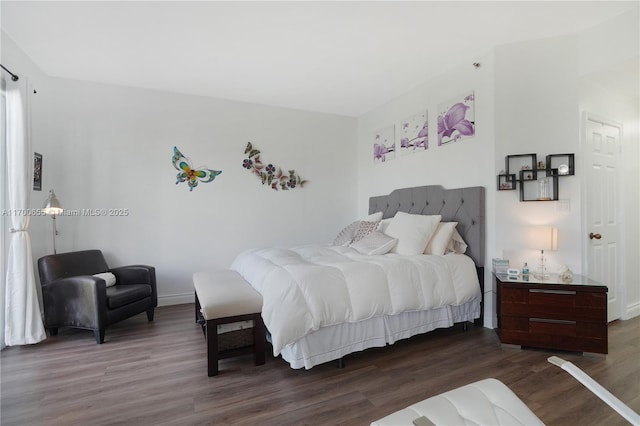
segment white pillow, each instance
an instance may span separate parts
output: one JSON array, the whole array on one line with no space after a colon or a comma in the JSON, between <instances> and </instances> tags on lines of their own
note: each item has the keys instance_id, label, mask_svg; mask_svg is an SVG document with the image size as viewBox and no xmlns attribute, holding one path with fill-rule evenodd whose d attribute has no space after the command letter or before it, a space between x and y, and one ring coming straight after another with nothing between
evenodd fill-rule
<instances>
[{"instance_id":1,"label":"white pillow","mask_svg":"<svg viewBox=\"0 0 640 426\"><path fill-rule=\"evenodd\" d=\"M386 229L393 218L389 218L385 219L382 219L380 225L378 229L383 232L385 232Z\"/></svg>"},{"instance_id":2,"label":"white pillow","mask_svg":"<svg viewBox=\"0 0 640 426\"><path fill-rule=\"evenodd\" d=\"M446 253L454 252L456 253L463 254L467 251L468 246L464 240L455 228L450 241L445 252Z\"/></svg>"},{"instance_id":3,"label":"white pillow","mask_svg":"<svg viewBox=\"0 0 640 426\"><path fill-rule=\"evenodd\" d=\"M398 212L386 228L386 234L394 238L398 238L398 242L391 252L403 255L416 255L423 254L427 245L437 226L441 219L441 215L415 215L402 212Z\"/></svg>"},{"instance_id":4,"label":"white pillow","mask_svg":"<svg viewBox=\"0 0 640 426\"><path fill-rule=\"evenodd\" d=\"M428 243L426 248L423 254L444 255L449 244L452 238L453 233L456 228L457 222L440 222Z\"/></svg>"},{"instance_id":5,"label":"white pillow","mask_svg":"<svg viewBox=\"0 0 640 426\"><path fill-rule=\"evenodd\" d=\"M114 274L109 272L105 272L107 273L103 273L95 274L92 276L103 279L106 283L106 287L110 287L115 285L116 283L116 278Z\"/></svg>"},{"instance_id":6,"label":"white pillow","mask_svg":"<svg viewBox=\"0 0 640 426\"><path fill-rule=\"evenodd\" d=\"M367 255L380 255L388 253L393 248L397 242L397 239L390 237L377 229L358 241L354 242L350 246L360 253Z\"/></svg>"},{"instance_id":7,"label":"white pillow","mask_svg":"<svg viewBox=\"0 0 640 426\"><path fill-rule=\"evenodd\" d=\"M383 214L382 212L377 212L372 214L371 214L364 218L363 221L369 221L373 222L374 221L378 221L382 220Z\"/></svg>"}]
</instances>

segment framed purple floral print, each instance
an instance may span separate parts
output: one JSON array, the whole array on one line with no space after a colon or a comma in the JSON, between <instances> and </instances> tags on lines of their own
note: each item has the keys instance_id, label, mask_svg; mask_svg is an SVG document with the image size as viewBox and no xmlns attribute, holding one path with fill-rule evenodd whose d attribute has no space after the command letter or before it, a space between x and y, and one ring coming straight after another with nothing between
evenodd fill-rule
<instances>
[{"instance_id":1,"label":"framed purple floral print","mask_svg":"<svg viewBox=\"0 0 640 426\"><path fill-rule=\"evenodd\" d=\"M439 146L458 141L464 138L469 138L475 136L475 121L474 92L472 91L464 95L439 105L437 122L438 128L438 144Z\"/></svg>"},{"instance_id":2,"label":"framed purple floral print","mask_svg":"<svg viewBox=\"0 0 640 426\"><path fill-rule=\"evenodd\" d=\"M402 121L397 125L396 138L396 145L398 148L401 155L405 155L424 151L428 149L428 112L424 111L413 115Z\"/></svg>"},{"instance_id":3,"label":"framed purple floral print","mask_svg":"<svg viewBox=\"0 0 640 426\"><path fill-rule=\"evenodd\" d=\"M395 129L393 125L392 125L374 133L373 151L374 163L380 163L393 160L395 157L396 146L394 137Z\"/></svg>"}]
</instances>

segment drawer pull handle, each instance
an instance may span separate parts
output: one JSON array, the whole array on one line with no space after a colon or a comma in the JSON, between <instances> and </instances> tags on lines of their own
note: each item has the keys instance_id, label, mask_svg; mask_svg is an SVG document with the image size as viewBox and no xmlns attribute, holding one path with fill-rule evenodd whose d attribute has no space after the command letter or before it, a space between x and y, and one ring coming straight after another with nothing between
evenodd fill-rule
<instances>
[{"instance_id":1,"label":"drawer pull handle","mask_svg":"<svg viewBox=\"0 0 640 426\"><path fill-rule=\"evenodd\" d=\"M565 320L548 319L538 318L530 318L529 321L532 322L546 323L559 324L575 325L577 321Z\"/></svg>"},{"instance_id":2,"label":"drawer pull handle","mask_svg":"<svg viewBox=\"0 0 640 426\"><path fill-rule=\"evenodd\" d=\"M561 290L551 290L533 289L529 289L530 294L531 293L535 293L554 294L575 295L577 291Z\"/></svg>"}]
</instances>

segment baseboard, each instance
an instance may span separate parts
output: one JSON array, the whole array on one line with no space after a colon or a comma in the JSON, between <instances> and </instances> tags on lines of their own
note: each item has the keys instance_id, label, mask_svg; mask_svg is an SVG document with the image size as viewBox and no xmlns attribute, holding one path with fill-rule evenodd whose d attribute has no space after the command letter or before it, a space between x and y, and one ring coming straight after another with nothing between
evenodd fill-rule
<instances>
[{"instance_id":1,"label":"baseboard","mask_svg":"<svg viewBox=\"0 0 640 426\"><path fill-rule=\"evenodd\" d=\"M195 303L195 297L193 292L190 293L178 294L170 295L158 296L158 306L166 306L173 305Z\"/></svg>"},{"instance_id":2,"label":"baseboard","mask_svg":"<svg viewBox=\"0 0 640 426\"><path fill-rule=\"evenodd\" d=\"M637 302L626 306L626 311L623 315L623 319L630 319L636 317L640 315L640 302Z\"/></svg>"}]
</instances>

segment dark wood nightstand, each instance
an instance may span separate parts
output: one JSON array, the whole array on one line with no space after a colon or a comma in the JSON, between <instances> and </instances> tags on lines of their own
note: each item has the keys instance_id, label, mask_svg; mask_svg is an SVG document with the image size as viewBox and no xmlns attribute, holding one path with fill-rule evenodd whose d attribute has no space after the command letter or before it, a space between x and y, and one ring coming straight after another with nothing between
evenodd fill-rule
<instances>
[{"instance_id":1,"label":"dark wood nightstand","mask_svg":"<svg viewBox=\"0 0 640 426\"><path fill-rule=\"evenodd\" d=\"M493 273L497 291L497 302L498 334L503 344L572 351L608 354L607 325L607 287L586 277L574 274L573 283L563 283L557 275L551 274L549 280L538 280L532 274L528 277L519 276L513 277L503 274Z\"/></svg>"}]
</instances>

